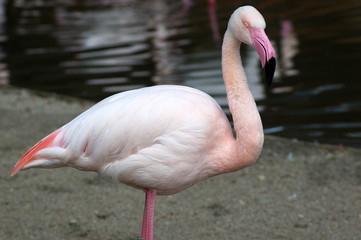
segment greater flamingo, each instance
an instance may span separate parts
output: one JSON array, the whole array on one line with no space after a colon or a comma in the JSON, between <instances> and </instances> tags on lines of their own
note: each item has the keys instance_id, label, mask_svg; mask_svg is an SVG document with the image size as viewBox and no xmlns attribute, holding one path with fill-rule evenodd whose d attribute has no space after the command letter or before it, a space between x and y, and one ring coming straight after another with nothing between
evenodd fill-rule
<instances>
[{"instance_id":1,"label":"greater flamingo","mask_svg":"<svg viewBox=\"0 0 361 240\"><path fill-rule=\"evenodd\" d=\"M239 49L242 42L255 47L261 59L261 63L265 70L268 84L272 83L275 67L275 52L264 31L265 21L261 14L252 6L245 6L237 9L230 18L224 37L222 49L222 67L229 105L233 118L237 138L234 138L229 121L215 100L205 93L189 87L167 85L144 88L116 94L105 99L92 107L67 124L50 134L35 145L18 161L11 174L31 168L53 168L69 166L86 171L96 171L101 175L145 191L146 195L141 238L148 240L153 240L153 230L155 199L156 195L168 195L177 193L200 181L216 175L237 171L250 165L256 161L262 149L264 137L262 123L255 102L247 85L247 81L240 59Z\"/></svg>"}]
</instances>

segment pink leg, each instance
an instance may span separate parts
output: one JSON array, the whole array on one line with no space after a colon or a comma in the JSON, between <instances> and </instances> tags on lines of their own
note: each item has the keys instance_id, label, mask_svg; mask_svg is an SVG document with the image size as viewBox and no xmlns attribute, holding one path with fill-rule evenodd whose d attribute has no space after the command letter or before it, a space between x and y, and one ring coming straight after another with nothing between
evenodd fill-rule
<instances>
[{"instance_id":1,"label":"pink leg","mask_svg":"<svg viewBox=\"0 0 361 240\"><path fill-rule=\"evenodd\" d=\"M146 193L145 203L143 219L142 230L141 235L141 239L149 240L153 240L153 233L154 219L154 215L156 192L149 190L147 190Z\"/></svg>"}]
</instances>

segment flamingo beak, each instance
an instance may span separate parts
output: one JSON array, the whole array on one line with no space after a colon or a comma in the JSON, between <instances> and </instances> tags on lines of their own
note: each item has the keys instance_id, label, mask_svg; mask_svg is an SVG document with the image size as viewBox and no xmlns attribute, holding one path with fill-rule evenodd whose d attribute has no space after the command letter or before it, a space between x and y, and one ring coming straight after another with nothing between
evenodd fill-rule
<instances>
[{"instance_id":1,"label":"flamingo beak","mask_svg":"<svg viewBox=\"0 0 361 240\"><path fill-rule=\"evenodd\" d=\"M249 30L251 37L253 45L255 48L257 52L260 57L262 66L265 70L265 74L266 80L268 85L271 85L273 78L276 66L276 56L275 51L273 47L263 29L257 28L251 28L250 26Z\"/></svg>"}]
</instances>

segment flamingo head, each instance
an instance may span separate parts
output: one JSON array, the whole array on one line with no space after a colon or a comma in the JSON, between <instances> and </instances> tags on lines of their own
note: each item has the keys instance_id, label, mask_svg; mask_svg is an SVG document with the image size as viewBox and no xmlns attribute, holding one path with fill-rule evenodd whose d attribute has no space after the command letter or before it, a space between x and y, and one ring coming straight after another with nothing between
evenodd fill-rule
<instances>
[{"instance_id":1,"label":"flamingo head","mask_svg":"<svg viewBox=\"0 0 361 240\"><path fill-rule=\"evenodd\" d=\"M262 66L265 70L265 76L269 86L272 82L276 65L276 56L275 51L266 34L264 30L266 26L265 20L258 10L251 6L244 6L237 9L232 15L228 25L228 28L235 38L244 43L248 45L254 46L257 52L260 57Z\"/></svg>"}]
</instances>

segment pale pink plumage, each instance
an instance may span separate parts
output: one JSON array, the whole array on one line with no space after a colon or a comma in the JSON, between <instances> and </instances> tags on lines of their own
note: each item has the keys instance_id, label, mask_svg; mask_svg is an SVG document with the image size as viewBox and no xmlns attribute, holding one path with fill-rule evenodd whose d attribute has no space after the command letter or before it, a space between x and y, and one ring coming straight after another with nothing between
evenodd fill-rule
<instances>
[{"instance_id":1,"label":"pale pink plumage","mask_svg":"<svg viewBox=\"0 0 361 240\"><path fill-rule=\"evenodd\" d=\"M68 166L87 171L95 171L104 176L143 190L147 193L142 231L142 238L149 240L153 239L153 224L155 195L167 195L179 192L204 179L220 174L238 170L250 165L259 157L263 142L263 133L262 124L255 103L247 85L238 50L241 42L251 45L257 40L256 48L262 59L262 65L267 65L275 56L273 48L263 30L265 26L264 20L260 13L252 7L246 6L236 10L231 18L224 39L222 53L222 66L229 104L232 113L237 139L233 137L232 130L227 118L215 100L205 93L189 87L167 85L150 87L116 94L98 103L41 141L27 152L19 161L10 175L13 175L20 170L36 167L50 168ZM274 64L270 71L273 78Z\"/></svg>"}]
</instances>

